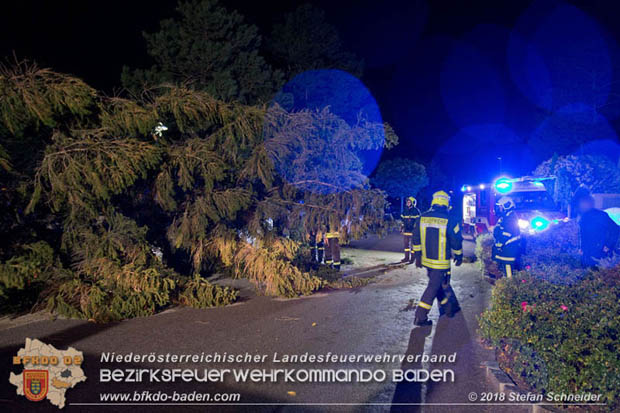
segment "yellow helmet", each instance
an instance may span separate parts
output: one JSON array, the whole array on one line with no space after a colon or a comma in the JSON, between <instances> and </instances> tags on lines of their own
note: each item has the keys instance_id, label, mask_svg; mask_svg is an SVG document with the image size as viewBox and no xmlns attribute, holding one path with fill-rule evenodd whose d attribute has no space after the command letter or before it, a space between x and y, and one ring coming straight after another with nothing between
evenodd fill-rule
<instances>
[{"instance_id":1,"label":"yellow helmet","mask_svg":"<svg viewBox=\"0 0 620 413\"><path fill-rule=\"evenodd\" d=\"M438 191L433 194L433 198L431 204L432 205L437 205L442 206L449 207L450 202L450 198L449 194L444 191Z\"/></svg>"},{"instance_id":2,"label":"yellow helmet","mask_svg":"<svg viewBox=\"0 0 620 413\"><path fill-rule=\"evenodd\" d=\"M416 201L415 197L411 196L407 198L407 199L411 201L412 205L415 207L417 203L417 199Z\"/></svg>"}]
</instances>

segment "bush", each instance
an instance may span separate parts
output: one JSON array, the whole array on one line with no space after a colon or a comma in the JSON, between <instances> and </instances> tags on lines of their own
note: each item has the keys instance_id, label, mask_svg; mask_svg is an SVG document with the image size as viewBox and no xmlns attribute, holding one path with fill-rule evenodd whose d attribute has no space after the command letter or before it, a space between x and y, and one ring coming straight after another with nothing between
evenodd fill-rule
<instances>
[{"instance_id":1,"label":"bush","mask_svg":"<svg viewBox=\"0 0 620 413\"><path fill-rule=\"evenodd\" d=\"M521 268L526 270L533 276L563 284L572 284L584 277L588 272L580 267L578 224L575 220L556 224L548 230L538 234L525 237L525 251L521 258ZM484 275L503 276L496 263L492 259L492 247L495 241L492 234L488 233L477 237L475 252L480 268Z\"/></svg>"},{"instance_id":2,"label":"bush","mask_svg":"<svg viewBox=\"0 0 620 413\"><path fill-rule=\"evenodd\" d=\"M522 267L527 269L533 276L557 283L568 284L574 284L586 275L587 271L581 268L579 249L579 229L576 221L570 221L566 223L561 222L546 231L527 238L527 247L522 259Z\"/></svg>"},{"instance_id":3,"label":"bush","mask_svg":"<svg viewBox=\"0 0 620 413\"><path fill-rule=\"evenodd\" d=\"M510 279L505 278L498 281L493 290L490 308L483 313L480 319L481 335L497 348L499 365L507 371L518 384L530 390L540 392L572 393L583 392L601 393L611 410L620 406L620 285L620 267L595 272L580 269L577 251L576 223L559 224L547 232L528 238L527 252L523 258L525 270L518 272Z\"/></svg>"},{"instance_id":4,"label":"bush","mask_svg":"<svg viewBox=\"0 0 620 413\"><path fill-rule=\"evenodd\" d=\"M526 272L520 272L515 277L498 281L493 291L491 308L483 313L480 320L482 336L507 354L514 362L501 365L515 380L527 384L530 389L540 392L562 392L567 393L590 392L603 394L610 408L618 406L620 399L620 337L620 269L615 268L603 277L596 273L589 274L579 282L578 287L558 284L531 276Z\"/></svg>"}]
</instances>

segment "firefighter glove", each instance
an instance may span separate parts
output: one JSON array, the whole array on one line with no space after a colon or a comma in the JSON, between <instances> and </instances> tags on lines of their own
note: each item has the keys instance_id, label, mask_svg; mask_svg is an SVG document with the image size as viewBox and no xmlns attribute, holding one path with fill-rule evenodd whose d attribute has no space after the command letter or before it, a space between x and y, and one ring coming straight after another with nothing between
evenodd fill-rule
<instances>
[{"instance_id":1,"label":"firefighter glove","mask_svg":"<svg viewBox=\"0 0 620 413\"><path fill-rule=\"evenodd\" d=\"M454 262L457 267L461 265L463 261L463 257L460 253L459 255L456 255L454 259Z\"/></svg>"}]
</instances>

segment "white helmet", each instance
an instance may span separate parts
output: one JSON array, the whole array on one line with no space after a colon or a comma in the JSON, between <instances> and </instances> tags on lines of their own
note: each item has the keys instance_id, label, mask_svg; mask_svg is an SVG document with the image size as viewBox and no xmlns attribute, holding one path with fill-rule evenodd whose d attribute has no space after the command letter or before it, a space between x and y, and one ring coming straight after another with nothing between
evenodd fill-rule
<instances>
[{"instance_id":1,"label":"white helmet","mask_svg":"<svg viewBox=\"0 0 620 413\"><path fill-rule=\"evenodd\" d=\"M507 196L503 196L497 201L496 205L501 208L504 212L507 212L512 210L516 208L516 205L514 201L511 197Z\"/></svg>"}]
</instances>

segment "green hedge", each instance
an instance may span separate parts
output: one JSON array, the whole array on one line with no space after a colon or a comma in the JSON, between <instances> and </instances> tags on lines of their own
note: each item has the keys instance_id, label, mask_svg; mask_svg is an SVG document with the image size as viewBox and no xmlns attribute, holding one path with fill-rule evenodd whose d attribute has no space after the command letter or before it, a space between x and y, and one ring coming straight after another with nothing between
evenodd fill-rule
<instances>
[{"instance_id":1,"label":"green hedge","mask_svg":"<svg viewBox=\"0 0 620 413\"><path fill-rule=\"evenodd\" d=\"M481 335L496 348L500 365L521 386L537 392L574 393L589 392L602 394L611 411L620 407L620 267L594 272L582 270L577 265L579 261L576 245L576 224L569 223L555 227L545 233L529 238L526 253L523 259L525 269L515 274L514 278L498 280L493 290L490 308L483 313L480 319Z\"/></svg>"}]
</instances>

